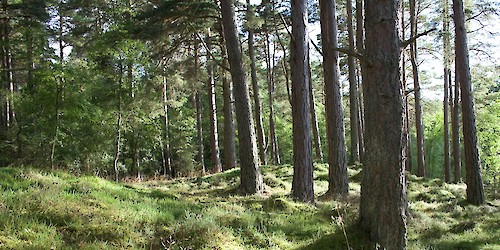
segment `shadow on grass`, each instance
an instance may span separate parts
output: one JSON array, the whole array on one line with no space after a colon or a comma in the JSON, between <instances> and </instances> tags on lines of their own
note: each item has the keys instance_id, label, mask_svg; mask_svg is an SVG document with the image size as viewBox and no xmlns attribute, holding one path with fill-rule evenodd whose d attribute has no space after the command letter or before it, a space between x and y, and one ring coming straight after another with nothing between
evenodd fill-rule
<instances>
[{"instance_id":1,"label":"shadow on grass","mask_svg":"<svg viewBox=\"0 0 500 250\"><path fill-rule=\"evenodd\" d=\"M374 244L370 242L369 237L357 224L350 226L345 227L345 232L340 228L334 233L325 235L309 245L298 248L298 250L303 250L336 249L375 249Z\"/></svg>"}]
</instances>

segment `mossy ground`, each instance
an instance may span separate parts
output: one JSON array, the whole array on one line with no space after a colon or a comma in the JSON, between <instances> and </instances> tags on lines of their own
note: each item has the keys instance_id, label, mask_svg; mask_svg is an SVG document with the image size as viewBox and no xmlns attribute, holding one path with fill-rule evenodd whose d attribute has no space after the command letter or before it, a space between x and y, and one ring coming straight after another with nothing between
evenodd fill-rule
<instances>
[{"instance_id":1,"label":"mossy ground","mask_svg":"<svg viewBox=\"0 0 500 250\"><path fill-rule=\"evenodd\" d=\"M115 183L95 177L77 177L61 172L45 172L40 170L24 168L0 168L0 249L238 249L349 249L374 249L364 234L356 225L358 212L360 171L359 167L350 169L351 182L349 195L335 201L321 196L327 189L327 165L315 165L315 189L318 199L316 204L310 205L294 202L289 196L293 171L291 166L263 166L263 174L266 190L265 195L241 196L238 191L239 171L235 170L203 177L126 183ZM500 201L490 199L486 205L478 207L469 205L465 202L465 184L446 184L439 180L425 180L410 175L408 179L410 217L408 227L408 249L500 249Z\"/></svg>"}]
</instances>

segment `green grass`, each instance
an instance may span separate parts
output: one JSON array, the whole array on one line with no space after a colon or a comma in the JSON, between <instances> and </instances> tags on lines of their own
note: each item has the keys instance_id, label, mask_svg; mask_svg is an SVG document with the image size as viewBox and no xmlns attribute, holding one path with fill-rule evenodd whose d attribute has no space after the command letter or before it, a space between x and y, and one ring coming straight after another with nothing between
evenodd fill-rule
<instances>
[{"instance_id":1,"label":"green grass","mask_svg":"<svg viewBox=\"0 0 500 250\"><path fill-rule=\"evenodd\" d=\"M26 168L0 168L0 249L212 249L349 249L375 249L357 225L359 195L361 174L359 166L349 170L351 179L349 196L335 201L320 197L328 188L327 178L328 166L318 164L315 168L315 190L319 198L315 206L295 202L289 198L293 170L291 166L263 166L263 174L266 190L265 195L241 196L238 190L239 170L197 178L185 178L168 181L150 181L138 183L117 183L90 176L78 177L62 172L48 172ZM425 180L410 175L408 179L410 217L408 227L408 249L500 249L500 200L492 200L486 205L478 207L468 205L465 201L465 186L461 184L446 184L439 180Z\"/></svg>"}]
</instances>

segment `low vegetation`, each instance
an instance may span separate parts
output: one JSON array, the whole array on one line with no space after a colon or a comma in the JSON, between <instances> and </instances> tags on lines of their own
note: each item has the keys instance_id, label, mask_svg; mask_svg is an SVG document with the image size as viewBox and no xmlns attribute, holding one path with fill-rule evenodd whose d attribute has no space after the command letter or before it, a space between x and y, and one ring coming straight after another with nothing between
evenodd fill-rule
<instances>
[{"instance_id":1,"label":"low vegetation","mask_svg":"<svg viewBox=\"0 0 500 250\"><path fill-rule=\"evenodd\" d=\"M41 170L25 168L0 168L0 249L143 249L349 249L374 249L357 226L360 172L359 166L349 169L351 180L349 196L335 200L320 196L314 206L293 202L289 197L292 175L292 166L266 166L262 169L267 192L261 196L241 196L238 191L239 175L238 170L202 177L171 180L154 180L117 183L95 177L83 176L78 177L62 172L46 172ZM408 249L499 249L500 243L500 200L490 198L487 204L479 207L468 205L465 201L465 184L447 184L438 179L426 180L409 175L408 179L409 201ZM327 165L315 165L315 190L318 196L326 192L327 186Z\"/></svg>"}]
</instances>

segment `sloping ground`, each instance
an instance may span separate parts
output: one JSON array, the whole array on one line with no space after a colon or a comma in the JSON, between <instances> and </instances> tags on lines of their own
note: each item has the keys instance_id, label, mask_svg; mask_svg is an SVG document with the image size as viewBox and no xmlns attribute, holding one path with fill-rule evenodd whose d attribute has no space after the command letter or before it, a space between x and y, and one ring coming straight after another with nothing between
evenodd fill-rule
<instances>
[{"instance_id":1,"label":"sloping ground","mask_svg":"<svg viewBox=\"0 0 500 250\"><path fill-rule=\"evenodd\" d=\"M288 196L291 186L292 166L267 166L262 169L267 192L261 196L242 196L238 194L239 171L235 170L199 178L186 178L169 181L151 181L139 183L115 183L94 177L76 177L62 172L48 173L39 170L27 169L0 168L0 249L68 249L300 249L374 249L356 226L361 175L358 167L349 170L351 179L349 196L339 201L333 201L321 196L315 206L293 202ZM408 239L409 249L500 249L500 200L495 200L484 206L476 207L464 203L465 185L446 184L438 180L423 180L410 175L409 180L410 217ZM325 193L327 186L327 165L317 165L315 175L315 190L318 195Z\"/></svg>"}]
</instances>

